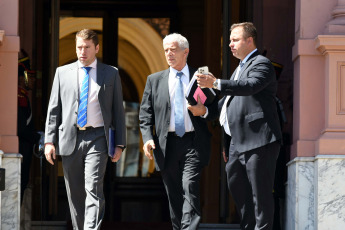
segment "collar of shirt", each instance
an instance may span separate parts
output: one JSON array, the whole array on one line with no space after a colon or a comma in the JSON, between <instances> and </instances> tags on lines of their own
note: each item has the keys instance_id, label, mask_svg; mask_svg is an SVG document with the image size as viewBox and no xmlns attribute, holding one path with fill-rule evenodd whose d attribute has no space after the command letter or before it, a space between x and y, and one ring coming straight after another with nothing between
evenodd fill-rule
<instances>
[{"instance_id":1,"label":"collar of shirt","mask_svg":"<svg viewBox=\"0 0 345 230\"><path fill-rule=\"evenodd\" d=\"M179 72L182 72L183 74L182 79L186 77L188 77L189 77L189 69L187 63L181 71L179 71L171 67L170 68L170 76L172 76L176 78L176 74ZM189 79L187 78L187 79L189 83Z\"/></svg>"},{"instance_id":2,"label":"collar of shirt","mask_svg":"<svg viewBox=\"0 0 345 230\"><path fill-rule=\"evenodd\" d=\"M88 66L88 67L92 67L92 69L96 69L97 63L97 58L95 58L95 60L89 65ZM78 66L78 68L81 68L85 66L78 60L77 62Z\"/></svg>"},{"instance_id":3,"label":"collar of shirt","mask_svg":"<svg viewBox=\"0 0 345 230\"><path fill-rule=\"evenodd\" d=\"M251 52L243 59L242 63L245 64L249 58L253 53L257 51L257 48L255 49Z\"/></svg>"},{"instance_id":4,"label":"collar of shirt","mask_svg":"<svg viewBox=\"0 0 345 230\"><path fill-rule=\"evenodd\" d=\"M178 78L177 80L176 75L178 72L182 72L183 74L181 78L183 85L184 90L185 92L187 85L188 87L189 81L189 69L187 63L184 68L180 71L178 71L175 69L171 67L170 66L169 79L169 92L171 99L174 99L175 92L176 86L177 81L178 83Z\"/></svg>"}]
</instances>

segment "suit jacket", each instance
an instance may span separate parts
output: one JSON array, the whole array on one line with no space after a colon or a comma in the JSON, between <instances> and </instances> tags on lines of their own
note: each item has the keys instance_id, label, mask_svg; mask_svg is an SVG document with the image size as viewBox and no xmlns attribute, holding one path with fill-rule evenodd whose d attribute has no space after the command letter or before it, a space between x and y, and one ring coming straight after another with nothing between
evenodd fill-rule
<instances>
[{"instance_id":1,"label":"suit jacket","mask_svg":"<svg viewBox=\"0 0 345 230\"><path fill-rule=\"evenodd\" d=\"M47 115L45 133L45 143L53 143L56 148L56 154L67 156L73 153L75 147L77 134L77 118L79 102L78 69L78 64L76 62L63 66L57 68L52 88ZM121 81L117 68L98 62L97 63L97 83L99 87L98 98L104 123L104 127L107 144L109 144L109 128L115 129L115 145L126 145L126 132Z\"/></svg>"},{"instance_id":2,"label":"suit jacket","mask_svg":"<svg viewBox=\"0 0 345 230\"><path fill-rule=\"evenodd\" d=\"M153 150L156 168L158 170L164 169L164 160L166 152L167 139L170 120L171 109L171 105L169 93L169 86L168 82L169 76L169 69L165 70L148 76L141 104L139 116L141 133L142 133L143 142L146 143L148 140L153 139L155 143L156 149ZM193 116L189 110L188 112L195 131L194 145L200 156L201 163L204 165L208 165L210 154L210 142L211 134L208 129L205 119ZM191 79L196 69L189 68L190 77ZM215 104L217 104L216 100Z\"/></svg>"},{"instance_id":3,"label":"suit jacket","mask_svg":"<svg viewBox=\"0 0 345 230\"><path fill-rule=\"evenodd\" d=\"M233 81L236 71L235 70L230 80L221 80L221 93L232 96L227 107L227 118L231 133L231 140L225 136L225 146L227 152L230 140L234 143L235 150L241 153L249 151L279 140L281 140L282 136L277 111L275 98L277 89L277 83L274 68L269 60L255 51L249 58L240 71L238 81ZM219 114L226 97L223 97L219 102L219 106L212 109L209 114L215 113Z\"/></svg>"}]
</instances>

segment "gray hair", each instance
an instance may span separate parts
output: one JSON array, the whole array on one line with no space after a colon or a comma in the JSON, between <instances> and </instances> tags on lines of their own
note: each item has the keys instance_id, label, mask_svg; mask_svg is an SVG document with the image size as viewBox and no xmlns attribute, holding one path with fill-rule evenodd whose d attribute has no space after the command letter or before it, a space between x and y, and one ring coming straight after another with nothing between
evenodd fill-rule
<instances>
[{"instance_id":1,"label":"gray hair","mask_svg":"<svg viewBox=\"0 0 345 230\"><path fill-rule=\"evenodd\" d=\"M179 47L184 50L184 49L189 48L189 44L187 39L183 36L181 34L175 33L174 33L167 35L163 40L163 46L164 48L164 44L171 42L177 42Z\"/></svg>"}]
</instances>

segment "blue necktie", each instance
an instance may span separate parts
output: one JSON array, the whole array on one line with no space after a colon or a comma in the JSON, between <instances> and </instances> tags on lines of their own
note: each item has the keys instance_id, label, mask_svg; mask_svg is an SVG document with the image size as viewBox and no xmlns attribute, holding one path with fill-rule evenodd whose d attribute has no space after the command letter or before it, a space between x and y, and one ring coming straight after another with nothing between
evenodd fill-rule
<instances>
[{"instance_id":1,"label":"blue necktie","mask_svg":"<svg viewBox=\"0 0 345 230\"><path fill-rule=\"evenodd\" d=\"M79 102L78 117L77 122L80 127L84 127L86 125L87 121L87 108L88 100L89 82L89 73L88 73L92 67L82 67L85 73L85 76L82 82L80 97Z\"/></svg>"},{"instance_id":2,"label":"blue necktie","mask_svg":"<svg viewBox=\"0 0 345 230\"><path fill-rule=\"evenodd\" d=\"M178 72L176 76L178 79L177 85L175 93L174 111L175 119L175 131L177 135L181 137L185 134L184 117L183 108L184 110L184 99L183 86L181 78L183 74L182 72Z\"/></svg>"}]
</instances>

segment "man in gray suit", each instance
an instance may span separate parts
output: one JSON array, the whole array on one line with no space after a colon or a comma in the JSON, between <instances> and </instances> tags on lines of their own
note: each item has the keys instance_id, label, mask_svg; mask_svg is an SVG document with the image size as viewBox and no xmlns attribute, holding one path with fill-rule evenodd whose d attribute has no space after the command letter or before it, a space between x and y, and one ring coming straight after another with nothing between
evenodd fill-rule
<instances>
[{"instance_id":1,"label":"man in gray suit","mask_svg":"<svg viewBox=\"0 0 345 230\"><path fill-rule=\"evenodd\" d=\"M153 149L153 153L156 169L161 171L161 173L169 202L170 213L173 229L197 229L201 216L199 184L202 168L208 164L210 155L210 141L211 135L203 118L197 116L193 116L188 110L189 106L185 98L184 93L189 82L196 70L187 66L187 58L189 51L189 45L187 39L179 34L170 34L164 38L163 45L167 62L171 68L148 76L141 104L139 117L140 121L140 127L144 145L143 149L146 156L152 160L151 150Z\"/></svg>"},{"instance_id":2,"label":"man in gray suit","mask_svg":"<svg viewBox=\"0 0 345 230\"><path fill-rule=\"evenodd\" d=\"M108 146L112 141L116 145L114 152L110 152L112 162L118 161L126 144L125 121L121 82L118 70L114 67L100 63L96 58L99 48L98 38L95 32L84 28L76 34L76 50L78 61L68 65L57 68L53 84L48 108L45 133L45 156L48 162L53 165L57 155L61 155L66 188L67 192L73 226L74 230L100 229L105 209L105 204L103 192L103 183L108 157ZM109 128L115 132L115 140L109 140Z\"/></svg>"},{"instance_id":3,"label":"man in gray suit","mask_svg":"<svg viewBox=\"0 0 345 230\"><path fill-rule=\"evenodd\" d=\"M218 107L212 107L205 116L214 117L215 113L220 115L220 123L224 129L224 159L226 163L228 186L236 204L241 217L241 228L250 230L257 229L272 229L273 223L274 202L272 193L274 180L276 162L279 152L282 137L280 127L275 98L277 89L277 83L274 68L270 61L259 54L256 48L256 42L257 34L256 29L252 23L242 23L232 25L229 45L234 56L240 60L240 64L229 80L216 79L213 75L199 75L197 81L200 86L217 89L226 96L221 99Z\"/></svg>"}]
</instances>

